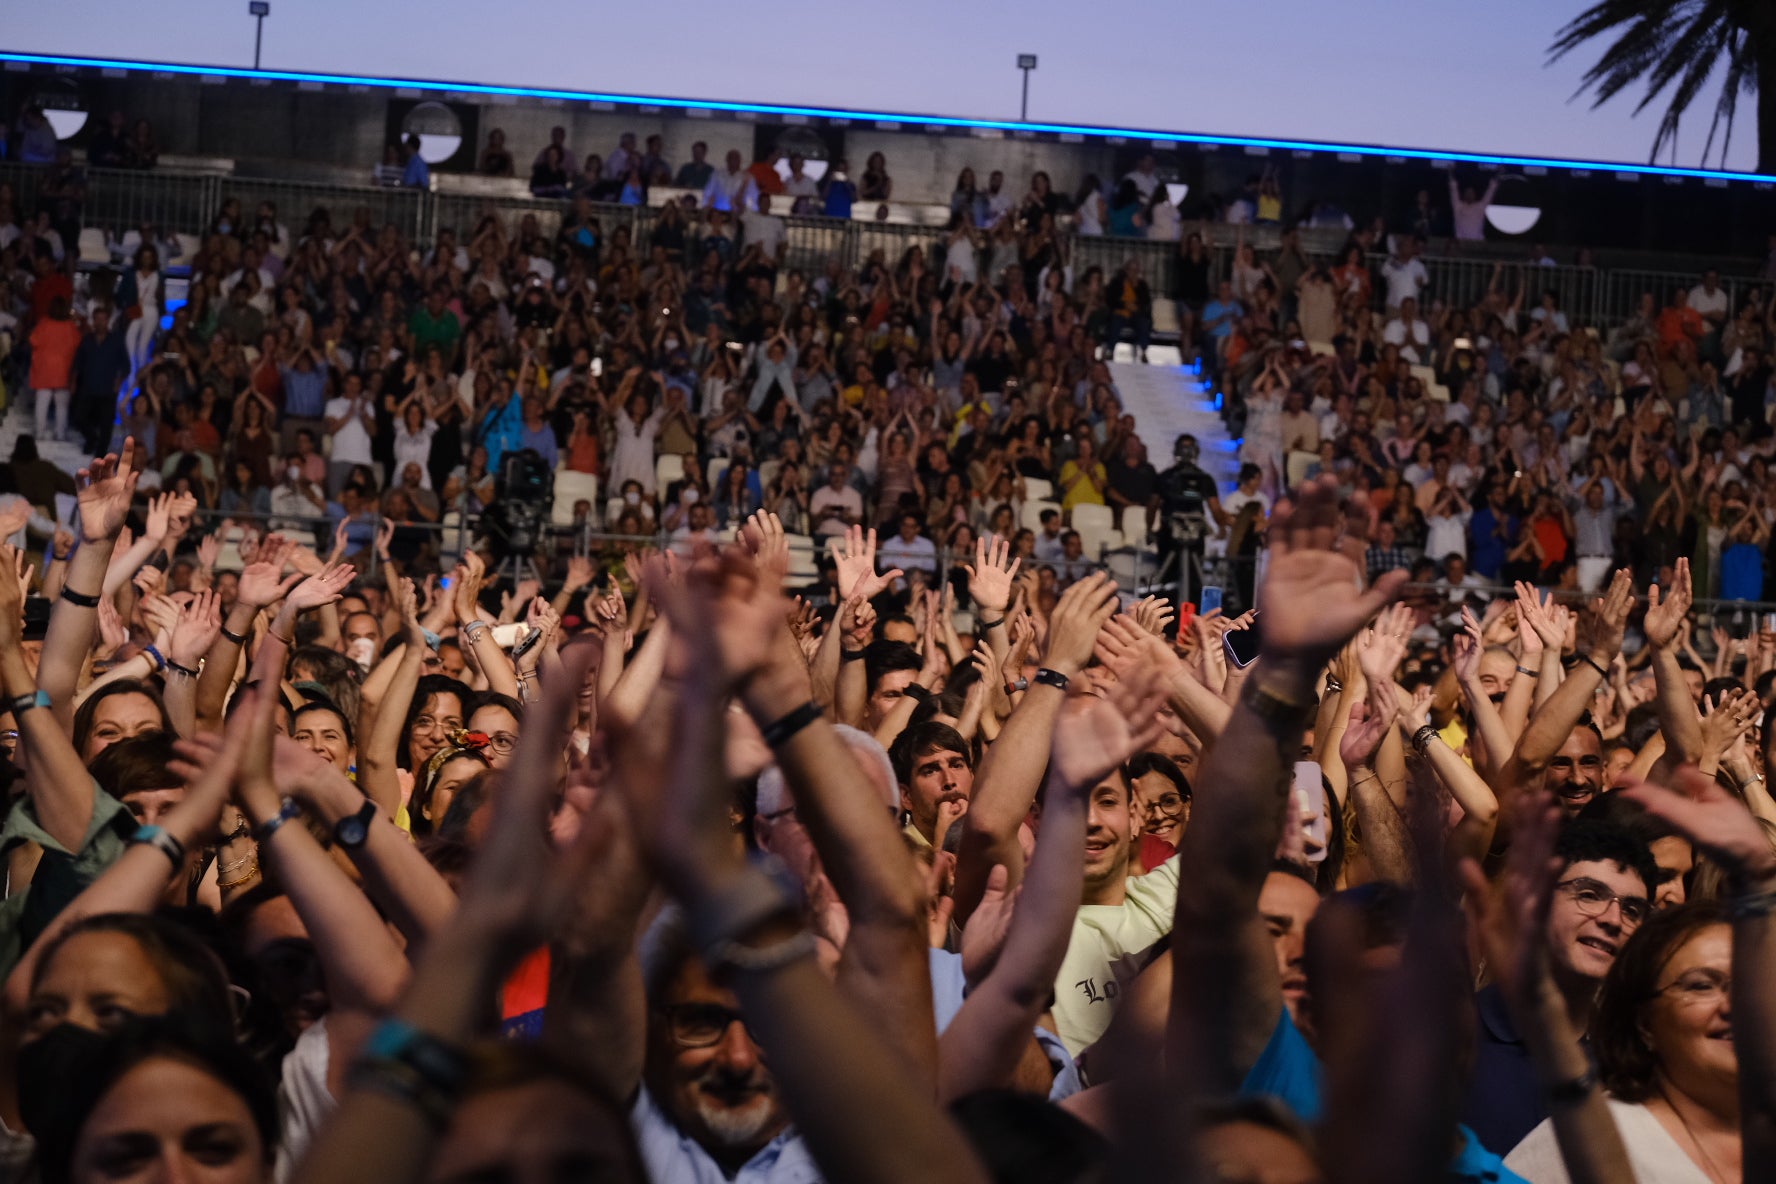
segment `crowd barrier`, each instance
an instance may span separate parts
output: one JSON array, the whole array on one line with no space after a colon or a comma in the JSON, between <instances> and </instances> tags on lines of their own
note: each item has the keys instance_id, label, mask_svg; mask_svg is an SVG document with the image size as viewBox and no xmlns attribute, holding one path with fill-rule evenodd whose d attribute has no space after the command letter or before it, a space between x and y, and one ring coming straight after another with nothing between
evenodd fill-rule
<instances>
[{"instance_id":1,"label":"crowd barrier","mask_svg":"<svg viewBox=\"0 0 1776 1184\"><path fill-rule=\"evenodd\" d=\"M494 214L512 234L529 215L544 235L554 235L571 206L565 201L523 196L499 196L265 179L202 171L87 169L81 221L116 237L151 221L164 232L201 236L211 225L225 198L237 198L247 219L260 201L276 202L280 220L297 234L314 208L325 207L338 227L365 209L378 224L391 224L414 243L429 243L441 229L452 228L466 244L484 215ZM1696 271L1540 265L1498 258L1499 244L1457 244L1439 240L1423 258L1431 281L1425 299L1468 308L1484 295L1500 262L1509 288L1525 287L1525 310L1535 307L1544 291L1552 291L1572 324L1610 328L1636 312L1643 293L1650 292L1661 307L1674 289L1696 284ZM835 259L849 271L878 251L891 267L915 244L932 257L946 237L940 227L793 215L786 218L786 265L813 272ZM1109 274L1133 259L1157 297L1176 292L1178 245L1172 242L1100 236L1068 235L1064 245L1075 278L1094 266ZM1275 248L1281 229L1273 226L1241 227L1211 223L1186 225L1204 235L1217 275L1224 275L1240 240L1263 252ZM645 251L658 208L600 203L593 207L607 241L621 228L638 248ZM22 216L35 208L45 167L0 162L0 182L13 186ZM1311 261L1333 263L1348 234L1343 228L1305 227L1299 232L1303 252ZM1744 274L1723 274L1722 283L1736 306L1749 290L1768 282L1747 268ZM1383 307L1385 288L1375 283L1375 308ZM1387 257L1375 252L1367 260L1377 270Z\"/></svg>"}]
</instances>

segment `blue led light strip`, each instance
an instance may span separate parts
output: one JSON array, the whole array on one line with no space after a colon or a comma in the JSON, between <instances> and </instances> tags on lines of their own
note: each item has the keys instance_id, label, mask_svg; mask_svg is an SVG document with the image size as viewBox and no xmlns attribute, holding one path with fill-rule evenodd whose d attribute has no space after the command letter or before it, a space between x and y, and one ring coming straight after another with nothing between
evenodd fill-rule
<instances>
[{"instance_id":1,"label":"blue led light strip","mask_svg":"<svg viewBox=\"0 0 1776 1184\"><path fill-rule=\"evenodd\" d=\"M136 70L189 75L410 89L694 110L737 112L975 129L1109 137L1190 144L1399 157L1421 160L1490 165L1639 173L1656 176L1776 183L1776 175L1639 163L1574 160L1285 139L1254 138L1070 124L1006 121L834 108L627 95L572 90L291 71L264 70L0 51L0 60L51 66Z\"/></svg>"}]
</instances>

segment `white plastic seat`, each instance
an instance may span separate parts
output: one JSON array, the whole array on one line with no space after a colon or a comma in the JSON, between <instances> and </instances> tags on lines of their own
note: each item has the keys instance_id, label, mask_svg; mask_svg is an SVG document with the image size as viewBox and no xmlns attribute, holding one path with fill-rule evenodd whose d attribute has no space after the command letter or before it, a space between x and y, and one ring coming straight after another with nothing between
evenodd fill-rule
<instances>
[{"instance_id":1,"label":"white plastic seat","mask_svg":"<svg viewBox=\"0 0 1776 1184\"><path fill-rule=\"evenodd\" d=\"M657 494L663 496L666 490L671 484L680 480L685 476L684 457L678 454L663 454L656 459L656 471Z\"/></svg>"},{"instance_id":2,"label":"white plastic seat","mask_svg":"<svg viewBox=\"0 0 1776 1184\"><path fill-rule=\"evenodd\" d=\"M625 503L621 496L606 498L604 514L604 523L606 531L614 531L617 522L623 511Z\"/></svg>"},{"instance_id":3,"label":"white plastic seat","mask_svg":"<svg viewBox=\"0 0 1776 1184\"><path fill-rule=\"evenodd\" d=\"M1115 513L1106 505L1083 503L1072 508L1070 526L1084 535L1089 533L1100 534L1116 531Z\"/></svg>"},{"instance_id":4,"label":"white plastic seat","mask_svg":"<svg viewBox=\"0 0 1776 1184\"><path fill-rule=\"evenodd\" d=\"M1103 562L1106 552L1121 549L1124 544L1124 537L1121 531L1113 529L1102 529L1094 527L1083 529L1075 527L1079 534L1085 555L1094 562Z\"/></svg>"},{"instance_id":5,"label":"white plastic seat","mask_svg":"<svg viewBox=\"0 0 1776 1184\"><path fill-rule=\"evenodd\" d=\"M559 527L573 526L573 508L577 501L586 500L596 510L598 503L599 481L597 475L566 469L559 469L554 476L554 498L551 511L551 525Z\"/></svg>"},{"instance_id":6,"label":"white plastic seat","mask_svg":"<svg viewBox=\"0 0 1776 1184\"><path fill-rule=\"evenodd\" d=\"M1053 498L1053 483L1045 479L1025 477L1024 482L1025 492L1027 499L1048 500Z\"/></svg>"},{"instance_id":7,"label":"white plastic seat","mask_svg":"<svg viewBox=\"0 0 1776 1184\"><path fill-rule=\"evenodd\" d=\"M110 247L103 229L96 227L85 227L80 232L78 240L78 256L80 264L91 266L106 266L112 262Z\"/></svg>"},{"instance_id":8,"label":"white plastic seat","mask_svg":"<svg viewBox=\"0 0 1776 1184\"><path fill-rule=\"evenodd\" d=\"M1147 524L1147 511L1145 507L1132 505L1124 508L1120 517L1120 529L1127 543L1145 545L1149 540L1149 532Z\"/></svg>"},{"instance_id":9,"label":"white plastic seat","mask_svg":"<svg viewBox=\"0 0 1776 1184\"><path fill-rule=\"evenodd\" d=\"M800 582L808 582L817 578L819 570L816 558L818 544L815 538L803 535L787 534L785 538L789 558L788 579Z\"/></svg>"}]
</instances>

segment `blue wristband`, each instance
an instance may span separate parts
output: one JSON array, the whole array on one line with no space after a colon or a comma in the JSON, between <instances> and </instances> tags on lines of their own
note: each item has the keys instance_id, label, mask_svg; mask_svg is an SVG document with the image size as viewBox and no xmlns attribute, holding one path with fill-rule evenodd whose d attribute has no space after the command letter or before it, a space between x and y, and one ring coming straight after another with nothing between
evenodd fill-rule
<instances>
[{"instance_id":1,"label":"blue wristband","mask_svg":"<svg viewBox=\"0 0 1776 1184\"><path fill-rule=\"evenodd\" d=\"M143 647L143 652L150 656L154 663L157 672L166 670L167 660L154 644L149 644Z\"/></svg>"},{"instance_id":2,"label":"blue wristband","mask_svg":"<svg viewBox=\"0 0 1776 1184\"><path fill-rule=\"evenodd\" d=\"M130 840L131 844L146 844L154 847L165 855L176 870L183 867L186 853L183 843L159 825L143 825L136 830Z\"/></svg>"}]
</instances>

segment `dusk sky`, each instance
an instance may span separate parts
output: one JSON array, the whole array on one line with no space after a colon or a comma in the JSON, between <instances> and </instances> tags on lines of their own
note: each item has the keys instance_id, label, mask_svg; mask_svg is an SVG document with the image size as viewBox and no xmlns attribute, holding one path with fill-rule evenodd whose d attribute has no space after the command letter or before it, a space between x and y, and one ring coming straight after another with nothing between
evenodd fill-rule
<instances>
[{"instance_id":1,"label":"dusk sky","mask_svg":"<svg viewBox=\"0 0 1776 1184\"><path fill-rule=\"evenodd\" d=\"M1071 0L1023 0L1018 4L922 0L866 5L784 0L684 0L664 5L580 4L474 0L272 0L263 60L265 67L574 88L725 100L817 104L974 117L1015 118L1019 99L1018 52L1040 55L1031 88L1030 118L1225 134L1364 141L1392 145L1645 162L1663 102L1634 119L1635 93L1593 112L1589 98L1570 99L1593 52L1547 67L1546 49L1558 27L1585 8L1585 0L1497 0L1467 5L1419 0L1273 0L1261 5L1175 4L1117 16L1118 7ZM251 66L254 24L244 0L69 0L34 4L8 3L0 49ZM1676 164L1697 165L1716 91L1712 88L1681 129ZM1727 164L1749 170L1755 162L1754 103L1747 100Z\"/></svg>"}]
</instances>

